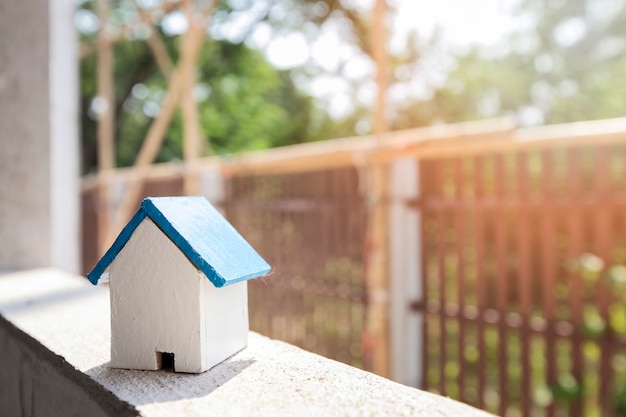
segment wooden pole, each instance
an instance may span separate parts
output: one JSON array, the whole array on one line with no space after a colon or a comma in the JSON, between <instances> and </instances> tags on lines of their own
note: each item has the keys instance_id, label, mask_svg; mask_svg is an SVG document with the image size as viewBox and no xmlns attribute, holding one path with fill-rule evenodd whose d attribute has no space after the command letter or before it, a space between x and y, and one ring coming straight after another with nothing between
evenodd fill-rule
<instances>
[{"instance_id":1,"label":"wooden pole","mask_svg":"<svg viewBox=\"0 0 626 417\"><path fill-rule=\"evenodd\" d=\"M390 295L389 234L390 230L388 199L389 169L387 164L370 161L371 165L367 166L366 174L368 179L366 192L367 210L365 269L368 300L365 329L365 353L373 372L384 377L390 377L390 331L389 320L390 312L389 299ZM376 82L378 87L377 102L374 110L373 129L377 143L383 139L382 135L388 130L386 114L386 102L388 58L386 49L387 35L385 20L387 9L387 0L376 0L373 12L372 41L372 56L377 68Z\"/></svg>"},{"instance_id":2,"label":"wooden pole","mask_svg":"<svg viewBox=\"0 0 626 417\"><path fill-rule=\"evenodd\" d=\"M98 17L101 23L97 38L97 95L96 110L98 111L97 130L98 167L100 173L106 172L115 168L114 119L114 91L113 68L113 45L109 38L107 26L110 9L109 0L98 0L96 4ZM101 256L108 247L107 235L109 230L108 189L106 182L102 182L99 188L97 202L98 251Z\"/></svg>"},{"instance_id":3,"label":"wooden pole","mask_svg":"<svg viewBox=\"0 0 626 417\"><path fill-rule=\"evenodd\" d=\"M136 201L140 195L143 183L142 179L146 169L155 159L180 99L184 83L184 74L188 71L188 67L194 67L206 33L205 29L204 20L196 19L190 22L187 36L189 36L188 47L182 50L180 61L170 77L167 93L159 113L150 127L143 144L135 161L136 175L130 180L121 205L115 218L114 227L110 229L108 239L110 243L134 211Z\"/></svg>"},{"instance_id":4,"label":"wooden pole","mask_svg":"<svg viewBox=\"0 0 626 417\"><path fill-rule=\"evenodd\" d=\"M147 43L154 57L159 69L166 79L169 79L174 68L174 64L161 37L160 36L158 30L154 24L150 15L146 10L142 8L137 4L137 0L135 0L134 3L142 22L150 27L150 35L148 36Z\"/></svg>"},{"instance_id":5,"label":"wooden pole","mask_svg":"<svg viewBox=\"0 0 626 417\"><path fill-rule=\"evenodd\" d=\"M193 91L197 81L197 65L192 65L181 68L183 81L183 85L181 103L183 122L183 151L186 171L182 181L185 195L194 195L198 193L198 180L192 168L196 160L199 158L202 144L202 138L201 127L198 109L198 105L193 95ZM194 39L190 36L192 32L187 32L181 39L181 50L187 50L187 54L190 53L189 49L194 47L193 45ZM198 19L198 15L194 12L193 7L190 3L186 5L188 22L191 22Z\"/></svg>"},{"instance_id":6,"label":"wooden pole","mask_svg":"<svg viewBox=\"0 0 626 417\"><path fill-rule=\"evenodd\" d=\"M436 126L384 133L381 141L379 135L337 139L288 146L221 157L213 156L199 159L197 170L202 171L220 168L226 176L301 173L343 167L363 166L366 162L387 163L397 158L418 158L423 160L481 155L492 155L510 152L525 152L538 151L559 147L575 148L589 146L607 146L624 144L626 136L626 117L529 128L516 129L512 119L497 119ZM115 169L108 178L93 175L82 180L83 191L95 189L103 181L124 182L135 176L135 169L131 167ZM152 165L144 174L144 178L160 179L181 175L181 164L169 162Z\"/></svg>"},{"instance_id":7,"label":"wooden pole","mask_svg":"<svg viewBox=\"0 0 626 417\"><path fill-rule=\"evenodd\" d=\"M389 270L389 213L388 200L389 168L387 164L374 164L367 167L367 197L366 201L368 213L366 229L365 256L365 275L367 294L367 309L366 313L364 353L371 371L385 377L390 377L390 356L389 305L390 289Z\"/></svg>"},{"instance_id":8,"label":"wooden pole","mask_svg":"<svg viewBox=\"0 0 626 417\"><path fill-rule=\"evenodd\" d=\"M200 159L195 170L202 171L219 166L225 176L302 173L344 167L363 167L366 161L386 164L399 157L426 159L456 157L517 151L541 150L560 145L571 147L594 145L606 145L623 143L626 130L626 118L557 126L556 132L550 127L532 128L533 132L527 132L530 128L515 130L512 119L498 119L437 126L390 132L381 135L346 138L292 145L222 157L212 156ZM144 173L144 178L159 179L182 175L181 164L174 162L165 162L151 165ZM124 182L137 175L134 167L116 169L108 181ZM98 182L106 178L88 177L82 183L88 190L97 187Z\"/></svg>"},{"instance_id":9,"label":"wooden pole","mask_svg":"<svg viewBox=\"0 0 626 417\"><path fill-rule=\"evenodd\" d=\"M372 44L372 57L377 67L376 82L378 89L376 106L374 110L373 133L378 134L388 131L388 126L386 114L386 95L388 84L387 73L388 65L387 42L387 30L385 26L385 20L387 12L387 0L376 0L374 7L371 46Z\"/></svg>"},{"instance_id":10,"label":"wooden pole","mask_svg":"<svg viewBox=\"0 0 626 417\"><path fill-rule=\"evenodd\" d=\"M108 40L107 26L107 22L109 14L109 0L98 0L97 5L99 18L102 23L97 36L98 57L97 62L97 98L99 102L97 130L98 144L98 166L99 170L113 169L115 165L114 160L114 102L113 57L112 43Z\"/></svg>"}]
</instances>

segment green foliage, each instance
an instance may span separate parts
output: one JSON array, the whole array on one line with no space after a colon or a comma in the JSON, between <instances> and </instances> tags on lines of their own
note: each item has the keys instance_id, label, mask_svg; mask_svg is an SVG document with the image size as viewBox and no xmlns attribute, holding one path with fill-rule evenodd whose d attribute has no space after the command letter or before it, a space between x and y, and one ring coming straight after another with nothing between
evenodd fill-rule
<instances>
[{"instance_id":1,"label":"green foliage","mask_svg":"<svg viewBox=\"0 0 626 417\"><path fill-rule=\"evenodd\" d=\"M577 272L588 282L592 285L596 284L604 267L604 261L596 255L588 253L585 253L578 259L576 267Z\"/></svg>"},{"instance_id":2,"label":"green foliage","mask_svg":"<svg viewBox=\"0 0 626 417\"><path fill-rule=\"evenodd\" d=\"M599 308L596 304L587 303L583 314L582 333L590 340L586 341L583 347L583 351L587 360L598 361L603 354L607 356L608 352L602 352L597 342L591 342L602 337L613 337L623 341L626 333L626 265L618 264L606 266L603 260L591 254L585 254L576 262L577 272L595 285L601 285L608 286L611 292L611 300L607 310L606 319L600 314ZM613 392L613 404L616 415L626 416L626 382L623 377L626 366L626 358L622 352L618 351L610 354L611 365L615 380L616 387ZM586 392L582 385L572 386L568 392L562 383L552 388L568 401L572 397L575 401Z\"/></svg>"},{"instance_id":3,"label":"green foliage","mask_svg":"<svg viewBox=\"0 0 626 417\"><path fill-rule=\"evenodd\" d=\"M205 155L211 149L217 153L229 153L247 150L252 150L306 141L311 139L308 128L311 115L313 111L312 100L297 90L288 73L276 71L265 60L260 52L251 49L242 44L234 44L224 41L208 41L199 58L197 95L203 137L205 138ZM144 42L123 41L115 46L115 76L116 158L119 166L127 166L132 164L153 119L157 114L167 88L166 81L157 69L149 50ZM83 113L82 130L85 171L93 169L96 163L96 125L93 114L89 110L95 91L95 73L96 57L91 57L82 61L81 98ZM182 158L182 118L179 113L173 119L156 161L165 161ZM169 39L168 45L173 49L173 40Z\"/></svg>"},{"instance_id":4,"label":"green foliage","mask_svg":"<svg viewBox=\"0 0 626 417\"><path fill-rule=\"evenodd\" d=\"M210 30L245 14L248 20L245 30L228 40L221 39L209 40L201 52L198 68L198 95L202 134L205 139L204 154L212 152L220 154L252 150L353 134L356 122L362 118L363 109L344 119L336 120L323 107L315 105L312 98L300 91L293 82L292 73L317 74L322 70L309 63L306 70L279 71L271 67L260 51L249 48L244 42L258 25L270 26L273 36L298 31L312 41L323 23L330 19L341 20L346 28L344 40L366 54L369 50L367 26L357 11L342 2L311 0L284 1L264 0L223 0L216 3ZM165 78L159 71L148 47L141 27L134 26L138 20L136 5L130 0L113 2L108 27L120 37L114 47L115 103L109 103L115 111L116 166L129 166L133 163L142 142L165 96L167 85ZM92 54L81 61L81 128L83 173L95 170L97 164L96 121L96 55ZM157 157L157 162L182 158L182 122L180 114L176 113ZM78 13L83 17L77 20L83 42L94 48L97 23L94 0L81 0ZM173 61L177 61L179 53L178 37L165 33L161 21L156 21L156 27Z\"/></svg>"},{"instance_id":5,"label":"green foliage","mask_svg":"<svg viewBox=\"0 0 626 417\"><path fill-rule=\"evenodd\" d=\"M622 287L626 285L626 265L614 265L609 268L607 272L607 276L609 280L612 285L618 287Z\"/></svg>"},{"instance_id":6,"label":"green foliage","mask_svg":"<svg viewBox=\"0 0 626 417\"><path fill-rule=\"evenodd\" d=\"M442 122L455 122L515 114L519 116L522 123L561 123L623 116L626 109L626 54L626 33L622 30L626 22L626 7L621 0L561 0L557 1L522 0L515 14L527 22L525 29L511 34L497 51L475 48L457 59L456 66L442 86L435 89L431 98L406 105L401 117L396 121L396 127L407 127ZM530 109L535 117L524 117Z\"/></svg>"},{"instance_id":7,"label":"green foliage","mask_svg":"<svg viewBox=\"0 0 626 417\"><path fill-rule=\"evenodd\" d=\"M311 99L298 92L287 73L278 73L265 61L260 52L252 50L241 44L235 45L224 42L211 42L205 50L199 62L200 79L204 81L208 96L199 108L204 136L209 138L216 153L227 153L248 150L253 150L300 142L307 140L307 128L311 110ZM173 138L179 144L182 139L179 128Z\"/></svg>"},{"instance_id":8,"label":"green foliage","mask_svg":"<svg viewBox=\"0 0 626 417\"><path fill-rule=\"evenodd\" d=\"M481 56L478 50L474 50L458 60L456 68L449 74L445 84L434 92L433 96L426 100L410 103L400 112L400 116L396 121L396 127L406 127L427 125L436 122L444 122L449 123L461 121L470 121L504 114L515 109L522 103L530 98L529 88L525 88L530 81L531 75L518 59L512 57L492 61L486 60Z\"/></svg>"},{"instance_id":9,"label":"green foliage","mask_svg":"<svg viewBox=\"0 0 626 417\"><path fill-rule=\"evenodd\" d=\"M614 303L610 306L608 314L609 325L611 329L616 335L625 336L626 334L626 306L622 303Z\"/></svg>"},{"instance_id":10,"label":"green foliage","mask_svg":"<svg viewBox=\"0 0 626 417\"><path fill-rule=\"evenodd\" d=\"M625 385L621 387L620 388L616 396L615 395L615 400L614 404L615 410L618 416L626 416L626 385Z\"/></svg>"},{"instance_id":11,"label":"green foliage","mask_svg":"<svg viewBox=\"0 0 626 417\"><path fill-rule=\"evenodd\" d=\"M570 373L562 372L564 373L559 374L558 379L549 387L553 398L557 401L570 402L574 402L579 400L582 398L583 388L580 382Z\"/></svg>"},{"instance_id":12,"label":"green foliage","mask_svg":"<svg viewBox=\"0 0 626 417\"><path fill-rule=\"evenodd\" d=\"M538 385L533 391L532 395L534 404L535 404L541 407L547 407L553 402L554 398L553 394L550 388L544 385Z\"/></svg>"},{"instance_id":13,"label":"green foliage","mask_svg":"<svg viewBox=\"0 0 626 417\"><path fill-rule=\"evenodd\" d=\"M583 313L583 326L582 331L585 336L590 339L597 339L601 337L606 330L606 323L603 317L599 313L596 306L588 306Z\"/></svg>"}]
</instances>

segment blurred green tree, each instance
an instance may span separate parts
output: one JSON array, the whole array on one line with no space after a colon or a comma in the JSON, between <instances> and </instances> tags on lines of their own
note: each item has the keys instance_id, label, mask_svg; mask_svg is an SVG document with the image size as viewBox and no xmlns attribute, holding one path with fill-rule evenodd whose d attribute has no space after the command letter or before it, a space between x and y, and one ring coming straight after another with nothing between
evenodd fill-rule
<instances>
[{"instance_id":1,"label":"blurred green tree","mask_svg":"<svg viewBox=\"0 0 626 417\"><path fill-rule=\"evenodd\" d=\"M474 47L464 55L457 57L455 66L441 86L435 89L429 98L402 104L395 123L396 128L424 125L440 122L455 122L507 115L516 115L522 125L570 122L623 116L626 112L626 83L623 76L626 70L626 3L620 0L522 0L515 11L524 28L511 34L496 48L489 49Z\"/></svg>"},{"instance_id":2,"label":"blurred green tree","mask_svg":"<svg viewBox=\"0 0 626 417\"><path fill-rule=\"evenodd\" d=\"M198 83L194 93L198 101L202 134L206 141L204 150L220 154L257 149L355 134L355 124L369 116L365 105L356 105L346 116L333 117L326 107L317 103L297 85L294 80L311 79L327 71L310 60L298 68L283 70L273 68L259 50L249 47L247 41L258 28L267 29L276 34L300 32L310 41L316 37L325 23L331 20L341 27L342 40L367 56L369 48L368 18L347 2L332 0L222 0L216 4L208 32L212 35L201 51L198 68ZM164 2L158 0L119 0L111 3L110 23L119 34L114 49L116 166L128 166L132 164L153 119L158 113L167 85L145 41L147 35L142 27L136 24L139 6L148 10ZM96 54L87 54L81 61L81 121L83 173L95 171L97 164L97 145ZM157 157L158 162L182 159L182 116L176 113ZM99 22L95 12L94 0L82 0L76 20L84 44L93 46ZM168 33L164 17L157 14L155 27L175 62L178 54L177 34ZM238 30L227 29L233 21ZM245 25L237 23L245 19ZM222 27L221 32L213 27ZM230 36L223 35L230 30Z\"/></svg>"},{"instance_id":3,"label":"blurred green tree","mask_svg":"<svg viewBox=\"0 0 626 417\"><path fill-rule=\"evenodd\" d=\"M287 73L277 71L267 63L260 52L251 49L242 44L234 44L224 41L209 41L202 50L199 62L199 82L195 90L195 97L201 103L199 107L203 137L207 138L214 152L223 153L257 149L304 141L310 138L307 129L312 108L311 99L296 89ZM165 94L166 81L158 70L146 45L138 42L120 42L115 46L116 144L116 158L118 166L128 166L132 164L153 118L159 112L159 105ZM96 117L90 109L95 92L95 56L81 62L82 80L81 98L82 110L82 128L84 169L88 171L96 167ZM166 161L182 157L182 125L181 116L177 113L170 127L156 161Z\"/></svg>"}]
</instances>

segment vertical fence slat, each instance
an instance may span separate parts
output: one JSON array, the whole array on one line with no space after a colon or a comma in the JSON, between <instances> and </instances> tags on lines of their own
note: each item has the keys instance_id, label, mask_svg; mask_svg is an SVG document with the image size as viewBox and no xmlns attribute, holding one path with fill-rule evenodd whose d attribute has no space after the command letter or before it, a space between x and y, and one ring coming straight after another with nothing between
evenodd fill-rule
<instances>
[{"instance_id":1,"label":"vertical fence slat","mask_svg":"<svg viewBox=\"0 0 626 417\"><path fill-rule=\"evenodd\" d=\"M608 203L608 197L610 190L610 178L609 174L610 164L610 148L600 148L595 150L593 181L594 192L592 197L597 208L594 225L594 237L597 254L608 265L611 261L611 224L612 212L611 207ZM612 353L611 335L610 331L604 331L601 337L600 344L600 391L601 411L607 415L612 412L612 383L613 375L611 367ZM598 297L600 313L608 327L609 319L609 307L611 300L607 281L598 282Z\"/></svg>"},{"instance_id":2,"label":"vertical fence slat","mask_svg":"<svg viewBox=\"0 0 626 417\"><path fill-rule=\"evenodd\" d=\"M478 384L478 405L481 409L485 409L486 377L487 362L486 358L485 327L486 293L485 264L485 247L484 222L485 214L481 206L484 201L484 184L483 157L476 157L474 160L474 174L473 178L474 192L474 201L475 205L474 214L475 225L474 240L476 255L476 273L477 305L479 313L479 318L477 326L478 362L478 376L477 380Z\"/></svg>"},{"instance_id":3,"label":"vertical fence slat","mask_svg":"<svg viewBox=\"0 0 626 417\"><path fill-rule=\"evenodd\" d=\"M499 398L498 415L506 415L508 390L508 351L507 324L505 319L508 312L508 288L507 253L506 240L507 236L506 209L494 209L493 217L495 218L495 261L496 265L495 276L495 282L497 298L496 307L499 316L498 327L498 392ZM501 204L503 208L506 196L504 190L506 177L505 173L503 156L499 155L495 159L495 167L494 171L495 179L494 202L497 206Z\"/></svg>"},{"instance_id":4,"label":"vertical fence slat","mask_svg":"<svg viewBox=\"0 0 626 417\"><path fill-rule=\"evenodd\" d=\"M554 225L553 207L551 203L554 193L554 161L550 150L542 153L541 166L542 164L541 189L543 204L540 215L540 220L541 229L539 234L541 242L541 260L542 304L543 313L547 324L545 347L546 379L549 387L557 382L557 371L556 364L557 360L555 348L556 343L554 323L555 319L555 306L557 301L555 296L556 264L555 256L556 248L555 236L556 232ZM547 415L551 417L555 415L554 399L547 407Z\"/></svg>"},{"instance_id":5,"label":"vertical fence slat","mask_svg":"<svg viewBox=\"0 0 626 417\"><path fill-rule=\"evenodd\" d=\"M387 251L388 245L388 211L385 203L388 195L387 190L389 171L389 165L373 165L368 167L370 183L368 189L368 200L367 204L368 212L368 221L366 243L367 250L365 259L367 264L365 280L368 294L368 309L366 329L374 347L373 353L372 371L385 377L389 376L389 346L388 305L389 272Z\"/></svg>"},{"instance_id":6,"label":"vertical fence slat","mask_svg":"<svg viewBox=\"0 0 626 417\"><path fill-rule=\"evenodd\" d=\"M448 359L447 350L447 338L445 309L446 303L446 268L445 261L447 248L446 247L446 213L442 210L438 210L435 215L437 219L437 260L439 304L439 352L440 356L439 367L439 394L446 395L447 390L446 384L447 380L446 375L446 367ZM434 172L436 182L434 192L436 197L439 201L443 201L443 189L445 181L443 161L437 161Z\"/></svg>"},{"instance_id":7,"label":"vertical fence slat","mask_svg":"<svg viewBox=\"0 0 626 417\"><path fill-rule=\"evenodd\" d=\"M322 268L319 279L328 281L330 272L327 265L331 264L333 280L337 280L337 266L334 262L333 256L337 242L334 241L335 225L327 217L323 217L321 228L322 232L322 246L321 251L325 264ZM318 174L322 177L319 180L323 182L324 192L329 199L335 199L335 171L331 170ZM337 300L334 295L326 294L327 300L327 313L326 311L328 326L333 322L336 327L337 323L334 320L333 316L336 311L337 304ZM321 227L313 218L305 222L308 234L312 240L316 229ZM329 351L336 355L337 349L337 336L336 332L333 338L329 337L328 344ZM312 264L316 261L312 258L308 267L312 269ZM326 322L323 327L327 327Z\"/></svg>"},{"instance_id":8,"label":"vertical fence slat","mask_svg":"<svg viewBox=\"0 0 626 417\"><path fill-rule=\"evenodd\" d=\"M530 226L528 206L529 202L529 194L528 161L526 153L519 153L516 163L517 173L517 234L518 268L519 274L517 290L519 294L519 311L522 319L520 357L521 355L521 379L520 383L521 389L521 411L523 417L530 417L532 412L531 381L530 331L529 327L531 315L531 259L530 250L531 240L529 230Z\"/></svg>"},{"instance_id":9,"label":"vertical fence slat","mask_svg":"<svg viewBox=\"0 0 626 417\"><path fill-rule=\"evenodd\" d=\"M421 200L420 209L421 221L422 226L419 231L420 237L419 253L417 258L422 278L422 299L417 301L422 304L422 321L421 325L418 329L421 333L424 347L419 358L422 364L421 385L419 388L426 389L430 388L428 377L430 366L429 354L430 348L432 342L429 336L429 315L426 308L430 295L430 279L428 267L428 261L426 257L430 252L430 245L429 236L427 232L427 226L426 219L430 219L430 212L423 199ZM429 195L432 175L430 171L431 163L424 161L419 161L418 164L418 187L417 196Z\"/></svg>"},{"instance_id":10,"label":"vertical fence slat","mask_svg":"<svg viewBox=\"0 0 626 417\"><path fill-rule=\"evenodd\" d=\"M455 203L456 207L455 212L455 222L456 236L455 236L457 295L457 304L459 311L457 319L458 332L457 357L459 372L457 380L460 401L466 401L466 381L465 374L466 370L464 353L466 345L466 327L463 321L463 314L465 305L466 289L465 263L463 254L465 249L465 221L463 201L464 182L462 168L463 159L456 159L454 163Z\"/></svg>"},{"instance_id":11,"label":"vertical fence slat","mask_svg":"<svg viewBox=\"0 0 626 417\"><path fill-rule=\"evenodd\" d=\"M572 374L578 384L582 384L584 373L584 359L582 347L583 340L581 336L581 330L583 323L583 297L584 283L575 266L576 261L583 254L583 234L580 204L577 200L581 196L580 157L578 149L569 149L567 159L567 197L566 202L570 206L567 218L567 254L569 266L568 280L570 315L570 321L574 324L575 332L571 340L572 364ZM582 398L571 403L570 412L573 417L583 417Z\"/></svg>"}]
</instances>

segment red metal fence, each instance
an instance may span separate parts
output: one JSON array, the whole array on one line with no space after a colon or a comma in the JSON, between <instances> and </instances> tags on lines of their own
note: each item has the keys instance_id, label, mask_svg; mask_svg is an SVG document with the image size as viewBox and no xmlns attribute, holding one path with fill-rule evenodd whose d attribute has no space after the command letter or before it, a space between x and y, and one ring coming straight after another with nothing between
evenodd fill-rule
<instances>
[{"instance_id":1,"label":"red metal fence","mask_svg":"<svg viewBox=\"0 0 626 417\"><path fill-rule=\"evenodd\" d=\"M372 207L385 207L391 200L368 194L367 165L387 166L400 156L419 159L419 198L404 202L421 213L421 253L414 254L414 261L420 265L424 298L413 304L414 313L424 317L422 351L423 387L501 415L512 416L626 416L626 270L610 266L626 263L626 120L522 131L502 129L482 134L465 127L441 135L439 130L410 132L389 138L384 149L375 137L297 147L293 155L283 150L268 152L269 157L241 157L241 168L227 159L222 166L224 196L219 203L228 218L274 267L273 276L250 283L250 320L253 329L349 364L375 370L372 359L384 344L365 331L373 311L385 306L385 294L370 295L371 278L367 270L372 245L371 232ZM88 269L96 261L96 184L83 192L84 269ZM145 179L143 195L182 194L182 172L179 168L166 175ZM379 328L374 335L385 337L390 329Z\"/></svg>"},{"instance_id":2,"label":"red metal fence","mask_svg":"<svg viewBox=\"0 0 626 417\"><path fill-rule=\"evenodd\" d=\"M570 148L562 146L542 151L513 152L491 155L429 160L421 163L422 192L420 207L423 212L423 261L426 302L421 306L426 315L424 332L426 336L424 379L427 388L502 415L547 416L625 415L626 411L626 353L624 349L626 313L624 300L616 296L624 290L619 270L608 266L626 261L626 145L615 146ZM585 253L598 255L607 265L602 269L597 259Z\"/></svg>"},{"instance_id":3,"label":"red metal fence","mask_svg":"<svg viewBox=\"0 0 626 417\"><path fill-rule=\"evenodd\" d=\"M362 199L358 193L358 177L353 167L305 174L267 175L244 175L231 178L226 183L225 213L235 226L261 253L273 267L273 273L269 278L250 281L249 289L251 328L271 337L285 340L330 358L363 368L365 358L361 346L361 332L364 326L366 303L362 261L365 220Z\"/></svg>"}]
</instances>

